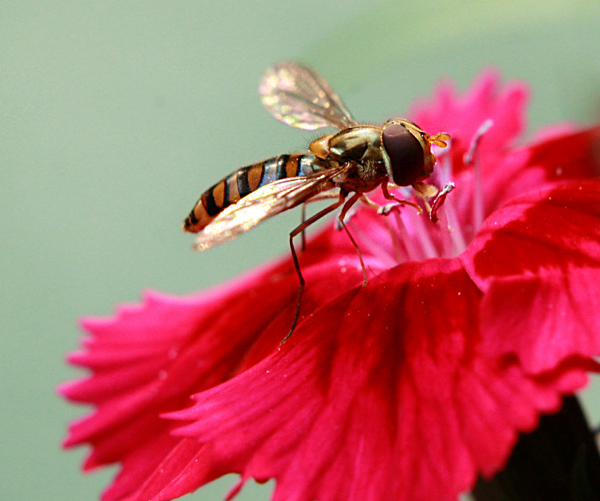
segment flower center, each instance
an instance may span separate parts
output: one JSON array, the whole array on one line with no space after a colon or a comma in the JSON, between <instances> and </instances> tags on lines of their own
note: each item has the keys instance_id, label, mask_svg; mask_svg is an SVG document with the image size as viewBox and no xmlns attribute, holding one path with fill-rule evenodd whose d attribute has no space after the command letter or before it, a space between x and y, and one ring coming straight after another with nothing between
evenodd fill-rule
<instances>
[{"instance_id":1,"label":"flower center","mask_svg":"<svg viewBox=\"0 0 600 501\"><path fill-rule=\"evenodd\" d=\"M448 193L443 204L436 210L440 221L434 224L426 214L420 215L410 207L394 210L389 214L383 224L387 225L393 248L384 258L392 258L393 262L419 261L430 258L453 258L463 252L474 237L484 220L484 201L479 150L481 141L484 136L493 125L493 121L489 119L484 121L472 138L467 152L463 160L466 167L472 169L472 177L471 186L466 185L457 186L457 191L462 191L458 197L453 193ZM452 186L453 168L452 141L443 149L434 146L434 153L437 157L436 170L432 180L437 186ZM471 214L459 214L458 201L472 200ZM410 188L400 188L401 195L409 200L411 195ZM370 249L382 259L381 248L377 249ZM468 198L466 190L472 189L472 196Z\"/></svg>"}]
</instances>

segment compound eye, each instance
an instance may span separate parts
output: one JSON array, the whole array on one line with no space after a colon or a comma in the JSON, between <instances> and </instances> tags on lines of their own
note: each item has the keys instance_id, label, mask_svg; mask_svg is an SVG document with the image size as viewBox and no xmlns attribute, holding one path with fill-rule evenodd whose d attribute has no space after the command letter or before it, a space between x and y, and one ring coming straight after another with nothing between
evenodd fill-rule
<instances>
[{"instance_id":1,"label":"compound eye","mask_svg":"<svg viewBox=\"0 0 600 501\"><path fill-rule=\"evenodd\" d=\"M417 138L403 126L398 123L391 123L384 128L382 135L383 146L390 160L390 165L388 174L396 185L403 186L409 186L426 178L427 174L424 167L425 159L423 147Z\"/></svg>"}]
</instances>

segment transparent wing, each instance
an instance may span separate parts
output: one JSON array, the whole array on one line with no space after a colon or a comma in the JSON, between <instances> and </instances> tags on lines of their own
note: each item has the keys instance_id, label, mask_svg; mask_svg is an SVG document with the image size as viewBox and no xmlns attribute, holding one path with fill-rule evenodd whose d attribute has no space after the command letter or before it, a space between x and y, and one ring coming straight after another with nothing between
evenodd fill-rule
<instances>
[{"instance_id":1,"label":"transparent wing","mask_svg":"<svg viewBox=\"0 0 600 501\"><path fill-rule=\"evenodd\" d=\"M343 129L357 124L343 104L339 97L319 75L304 67L292 62L283 62L266 71L259 88L262 103L275 118L289 125L303 129L312 130L328 126L332 126Z\"/></svg>"},{"instance_id":2,"label":"transparent wing","mask_svg":"<svg viewBox=\"0 0 600 501\"><path fill-rule=\"evenodd\" d=\"M205 250L230 240L247 231L267 219L302 203L315 196L320 195L328 190L338 190L328 182L347 168L340 166L311 176L286 178L267 184L243 198L235 204L228 207L222 212L202 230L198 234L193 247L200 250Z\"/></svg>"}]
</instances>

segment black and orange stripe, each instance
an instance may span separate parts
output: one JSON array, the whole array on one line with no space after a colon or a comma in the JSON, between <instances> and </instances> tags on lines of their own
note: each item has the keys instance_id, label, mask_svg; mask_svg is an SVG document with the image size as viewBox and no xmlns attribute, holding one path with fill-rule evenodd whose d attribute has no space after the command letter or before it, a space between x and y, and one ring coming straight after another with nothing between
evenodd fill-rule
<instances>
[{"instance_id":1,"label":"black and orange stripe","mask_svg":"<svg viewBox=\"0 0 600 501\"><path fill-rule=\"evenodd\" d=\"M234 204L244 197L261 187L280 179L303 176L314 173L317 167L318 160L313 154L294 154L292 155L282 155L268 159L258 163L243 167L220 181L203 193L184 222L183 229L188 232L197 233L207 226L215 217L227 207Z\"/></svg>"}]
</instances>

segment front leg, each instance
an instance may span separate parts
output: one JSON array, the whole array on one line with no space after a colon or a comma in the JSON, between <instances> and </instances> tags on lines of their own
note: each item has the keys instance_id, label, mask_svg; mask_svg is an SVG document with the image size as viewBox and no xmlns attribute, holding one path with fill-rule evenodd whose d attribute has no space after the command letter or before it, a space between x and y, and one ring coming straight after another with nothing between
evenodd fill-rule
<instances>
[{"instance_id":1,"label":"front leg","mask_svg":"<svg viewBox=\"0 0 600 501\"><path fill-rule=\"evenodd\" d=\"M391 211L394 207L398 207L399 205L397 202L383 205L378 204L372 200L364 194L360 198L361 202L371 208L377 210L378 214L387 216Z\"/></svg>"},{"instance_id":2,"label":"front leg","mask_svg":"<svg viewBox=\"0 0 600 501\"><path fill-rule=\"evenodd\" d=\"M394 207L404 206L407 205L412 207L416 209L419 215L423 214L423 209L418 205L416 203L405 200L399 199L389 192L387 182L383 182L381 186L384 197L385 198L397 203L393 204L387 204L379 209L378 208L378 212L385 215L389 214Z\"/></svg>"}]
</instances>

